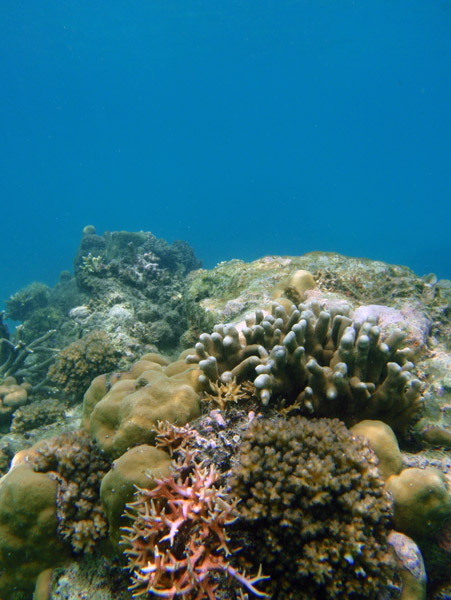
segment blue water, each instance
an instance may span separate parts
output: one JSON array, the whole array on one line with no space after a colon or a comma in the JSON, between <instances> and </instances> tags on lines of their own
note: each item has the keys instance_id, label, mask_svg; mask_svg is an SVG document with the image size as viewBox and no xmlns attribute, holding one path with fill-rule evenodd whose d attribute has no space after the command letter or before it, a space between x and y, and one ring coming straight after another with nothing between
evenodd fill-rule
<instances>
[{"instance_id":1,"label":"blue water","mask_svg":"<svg viewBox=\"0 0 451 600\"><path fill-rule=\"evenodd\" d=\"M298 255L311 250L328 250L408 265L420 275L433 271L440 277L451 278L451 158L450 129L451 2L447 0L337 0L63 0L2 0L0 4L0 188L1 206L0 249L0 300L35 279L53 284L62 269L70 269L83 226L93 223L100 234L105 230L150 230L161 238L188 240L207 267L234 257L250 260L269 253Z\"/></svg>"}]
</instances>

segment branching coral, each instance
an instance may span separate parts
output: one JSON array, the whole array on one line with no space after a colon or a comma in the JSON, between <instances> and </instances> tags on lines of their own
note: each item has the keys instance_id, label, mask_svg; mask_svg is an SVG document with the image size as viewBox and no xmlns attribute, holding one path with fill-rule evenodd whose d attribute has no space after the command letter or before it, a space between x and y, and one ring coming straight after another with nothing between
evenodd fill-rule
<instances>
[{"instance_id":1,"label":"branching coral","mask_svg":"<svg viewBox=\"0 0 451 600\"><path fill-rule=\"evenodd\" d=\"M13 340L9 339L9 335L0 339L0 345L2 348L2 353L3 361L0 365L0 378L13 376L21 380L25 377L30 377L36 372L41 370L53 361L54 353L59 350L45 346L45 342L55 333L55 330L51 330L27 344L21 338L22 326L16 327L16 332ZM31 365L26 364L26 360L30 355L48 356L40 360L36 361ZM38 384L35 389L39 388L42 384Z\"/></svg>"},{"instance_id":2,"label":"branching coral","mask_svg":"<svg viewBox=\"0 0 451 600\"><path fill-rule=\"evenodd\" d=\"M110 463L105 459L86 433L82 431L77 431L41 442L30 456L35 471L47 473L58 482L57 502L58 534L64 541L69 542L76 553L92 551L95 544L107 534L107 522L99 498L99 489L102 478L110 468Z\"/></svg>"},{"instance_id":3,"label":"branching coral","mask_svg":"<svg viewBox=\"0 0 451 600\"><path fill-rule=\"evenodd\" d=\"M262 564L264 571L270 575L273 597L282 600L306 598L324 600L338 598L376 598L378 593L390 579L393 573L391 557L386 546L391 505L376 467L377 459L363 438L354 438L342 423L335 419L306 419L301 416L288 419L279 418L254 421L245 436L240 458L232 483L232 491L242 500L238 507L242 522L252 537L252 547L246 552L252 563Z\"/></svg>"},{"instance_id":4,"label":"branching coral","mask_svg":"<svg viewBox=\"0 0 451 600\"><path fill-rule=\"evenodd\" d=\"M228 493L218 485L219 474L214 465L209 468L193 462L191 471L186 475L182 475L181 471L165 479L156 480L157 486L152 490L138 489L136 501L128 505L128 515L132 520L132 525L125 530L122 542L126 547L125 554L128 559L128 567L132 574L132 584L133 598L145 593L171 599L181 597L192 599L208 598L215 600L215 575L220 572L233 578L255 595L266 596L254 586L264 578L259 570L256 576L250 577L234 568L228 558L231 554L226 528L235 520L237 500L231 499ZM186 454L183 463L188 464Z\"/></svg>"},{"instance_id":5,"label":"branching coral","mask_svg":"<svg viewBox=\"0 0 451 600\"><path fill-rule=\"evenodd\" d=\"M234 377L230 381L222 382L210 382L210 393L206 393L203 399L211 402L221 410L225 410L231 403L236 404L244 402L244 401L253 397L255 393L255 389L253 385L250 381L243 381L239 384Z\"/></svg>"},{"instance_id":6,"label":"branching coral","mask_svg":"<svg viewBox=\"0 0 451 600\"><path fill-rule=\"evenodd\" d=\"M299 401L305 415L338 417L350 425L364 418L378 418L398 429L403 429L416 417L421 407L420 382L411 375L413 368L410 349L401 347L406 336L398 329L387 339L381 342L381 333L374 319L356 323L347 315L348 311L326 311L316 301L307 305L292 306L287 310L280 304L273 305L271 314L266 314L261 310L246 319L246 325L240 329L226 325L216 325L212 334L202 334L195 348L196 354L187 356L188 363L198 363L202 373L200 380L205 389L212 391L212 384L219 381L226 383L234 378L239 382L251 379L264 405L268 404L271 396L280 396L292 401Z\"/></svg>"}]
</instances>

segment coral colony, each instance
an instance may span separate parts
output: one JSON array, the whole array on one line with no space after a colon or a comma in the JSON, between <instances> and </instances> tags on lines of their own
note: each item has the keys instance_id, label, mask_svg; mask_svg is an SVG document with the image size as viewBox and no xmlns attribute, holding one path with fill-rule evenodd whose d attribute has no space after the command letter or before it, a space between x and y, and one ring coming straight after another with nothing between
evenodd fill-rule
<instances>
[{"instance_id":1,"label":"coral colony","mask_svg":"<svg viewBox=\"0 0 451 600\"><path fill-rule=\"evenodd\" d=\"M443 450L451 448L449 363L451 283L418 277L404 267L322 253L293 257L268 256L251 263L233 260L206 271L185 242L168 243L147 232L108 232L101 236L90 226L86 227L74 263L74 276L64 271L54 289L36 282L11 296L0 318L0 489L0 598L10 600L61 598L66 585L82 598L99 589L114 600L159 597L171 600L240 600L258 597L286 600L380 599L439 600L450 594L451 526L451 462ZM8 333L7 316L21 321L14 333Z\"/></svg>"}]
</instances>

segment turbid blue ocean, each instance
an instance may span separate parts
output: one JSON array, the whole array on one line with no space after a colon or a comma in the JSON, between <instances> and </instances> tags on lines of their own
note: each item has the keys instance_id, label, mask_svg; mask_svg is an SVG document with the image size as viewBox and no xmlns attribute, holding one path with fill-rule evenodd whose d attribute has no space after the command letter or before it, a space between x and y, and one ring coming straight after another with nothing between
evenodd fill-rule
<instances>
[{"instance_id":1,"label":"turbid blue ocean","mask_svg":"<svg viewBox=\"0 0 451 600\"><path fill-rule=\"evenodd\" d=\"M450 125L451 3L447 0L412 1L238 0L64 0L2 0L0 7L0 119L1 266L0 299L36 279L53 285L62 269L70 269L83 226L92 223L100 234L106 230L148 230L168 240L183 239L190 243L207 267L235 257L250 260L266 254L300 254L317 249L408 265L419 275L434 271L438 277L451 278Z\"/></svg>"}]
</instances>

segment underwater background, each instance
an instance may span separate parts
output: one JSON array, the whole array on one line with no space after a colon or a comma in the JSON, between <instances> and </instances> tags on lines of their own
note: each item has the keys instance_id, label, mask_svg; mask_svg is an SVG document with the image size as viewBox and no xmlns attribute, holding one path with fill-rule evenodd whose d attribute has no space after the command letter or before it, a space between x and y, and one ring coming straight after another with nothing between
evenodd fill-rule
<instances>
[{"instance_id":1,"label":"underwater background","mask_svg":"<svg viewBox=\"0 0 451 600\"><path fill-rule=\"evenodd\" d=\"M251 260L267 254L299 255L312 250L331 251L407 265L419 275L431 272L449 279L451 271L450 211L450 125L451 3L447 1L397 1L213 0L109 0L48 0L36 3L25 0L2 0L0 7L0 106L2 142L0 146L1 254L0 300L35 279L54 285L61 270L70 269L83 226L92 223L100 234L106 230L149 231L170 241L181 238L191 244L207 268L234 257Z\"/></svg>"}]
</instances>

